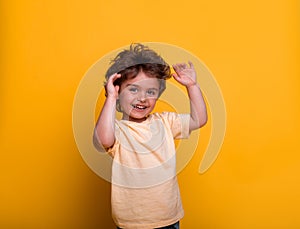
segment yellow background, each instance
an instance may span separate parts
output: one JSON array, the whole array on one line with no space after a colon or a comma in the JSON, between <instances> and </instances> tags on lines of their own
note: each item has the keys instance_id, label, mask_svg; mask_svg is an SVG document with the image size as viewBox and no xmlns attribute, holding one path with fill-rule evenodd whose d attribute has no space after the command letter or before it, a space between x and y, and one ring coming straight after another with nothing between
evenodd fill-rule
<instances>
[{"instance_id":1,"label":"yellow background","mask_svg":"<svg viewBox=\"0 0 300 229\"><path fill-rule=\"evenodd\" d=\"M198 174L198 167L205 149L205 144L199 146L197 152L189 164L179 175L179 179L185 212L185 216L181 223L183 229L212 228L244 228L300 228L300 156L299 152L300 112L299 100L300 96L300 2L295 0L262 1L256 0L247 2L235 0L175 1L142 0L114 1L53 1L31 0L25 1L0 1L1 44L0 115L1 172L0 177L0 228L114 228L110 213L110 185L91 171L81 158L74 141L72 129L72 104L77 87L86 70L102 56L115 49L133 42L163 42L176 45L190 51L204 61L213 73L223 93L227 111L227 130L222 150L215 164L203 175ZM209 134L210 124L201 131L205 143Z\"/></svg>"}]
</instances>

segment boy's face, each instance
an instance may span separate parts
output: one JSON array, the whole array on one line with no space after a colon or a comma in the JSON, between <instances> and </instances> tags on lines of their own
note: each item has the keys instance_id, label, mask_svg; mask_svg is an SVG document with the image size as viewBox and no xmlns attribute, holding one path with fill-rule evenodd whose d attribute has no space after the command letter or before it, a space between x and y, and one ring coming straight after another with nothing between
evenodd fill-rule
<instances>
[{"instance_id":1,"label":"boy's face","mask_svg":"<svg viewBox=\"0 0 300 229\"><path fill-rule=\"evenodd\" d=\"M123 119L137 122L141 122L145 120L150 113L154 109L159 93L159 88L160 84L158 79L153 77L148 77L145 73L141 71L135 78L126 80L122 84L120 88L119 100L121 108L123 115Z\"/></svg>"}]
</instances>

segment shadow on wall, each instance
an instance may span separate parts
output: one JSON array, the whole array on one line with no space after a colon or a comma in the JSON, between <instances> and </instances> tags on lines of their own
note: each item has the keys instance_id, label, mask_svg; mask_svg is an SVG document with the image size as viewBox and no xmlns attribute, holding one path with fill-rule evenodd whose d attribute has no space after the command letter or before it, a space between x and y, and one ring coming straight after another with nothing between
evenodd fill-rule
<instances>
[{"instance_id":1,"label":"shadow on wall","mask_svg":"<svg viewBox=\"0 0 300 229\"><path fill-rule=\"evenodd\" d=\"M85 192L88 196L87 200L89 201L89 211L91 215L89 227L84 227L87 228L96 228L115 229L116 227L112 219L111 212L111 193L110 195L111 189L111 184L95 175L96 177L93 181L89 182L89 189Z\"/></svg>"}]
</instances>

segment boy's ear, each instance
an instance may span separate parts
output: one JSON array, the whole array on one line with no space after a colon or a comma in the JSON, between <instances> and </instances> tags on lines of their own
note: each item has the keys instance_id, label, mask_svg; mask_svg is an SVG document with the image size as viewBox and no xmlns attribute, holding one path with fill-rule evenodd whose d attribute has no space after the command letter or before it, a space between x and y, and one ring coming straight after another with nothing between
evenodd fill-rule
<instances>
[{"instance_id":1,"label":"boy's ear","mask_svg":"<svg viewBox=\"0 0 300 229\"><path fill-rule=\"evenodd\" d=\"M119 97L116 101L116 109L118 112L122 112L122 110L120 104Z\"/></svg>"}]
</instances>

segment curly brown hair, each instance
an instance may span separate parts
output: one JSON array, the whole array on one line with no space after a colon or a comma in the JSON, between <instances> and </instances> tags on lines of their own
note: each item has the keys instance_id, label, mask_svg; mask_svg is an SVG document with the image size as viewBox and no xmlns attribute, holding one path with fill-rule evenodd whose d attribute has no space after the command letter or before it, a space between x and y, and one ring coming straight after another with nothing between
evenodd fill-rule
<instances>
[{"instance_id":1,"label":"curly brown hair","mask_svg":"<svg viewBox=\"0 0 300 229\"><path fill-rule=\"evenodd\" d=\"M171 77L171 73L170 66L165 62L161 56L160 56L154 51L150 49L146 46L142 44L138 43L130 44L130 48L121 52L111 61L111 65L107 71L105 75L106 81L104 84L106 85L107 81L112 74L117 73L121 74L121 77L114 82L114 85L121 85L125 80L135 78L139 72L143 71L147 76L152 77L158 78L160 83L159 96L165 90L166 86L165 80Z\"/></svg>"}]
</instances>

